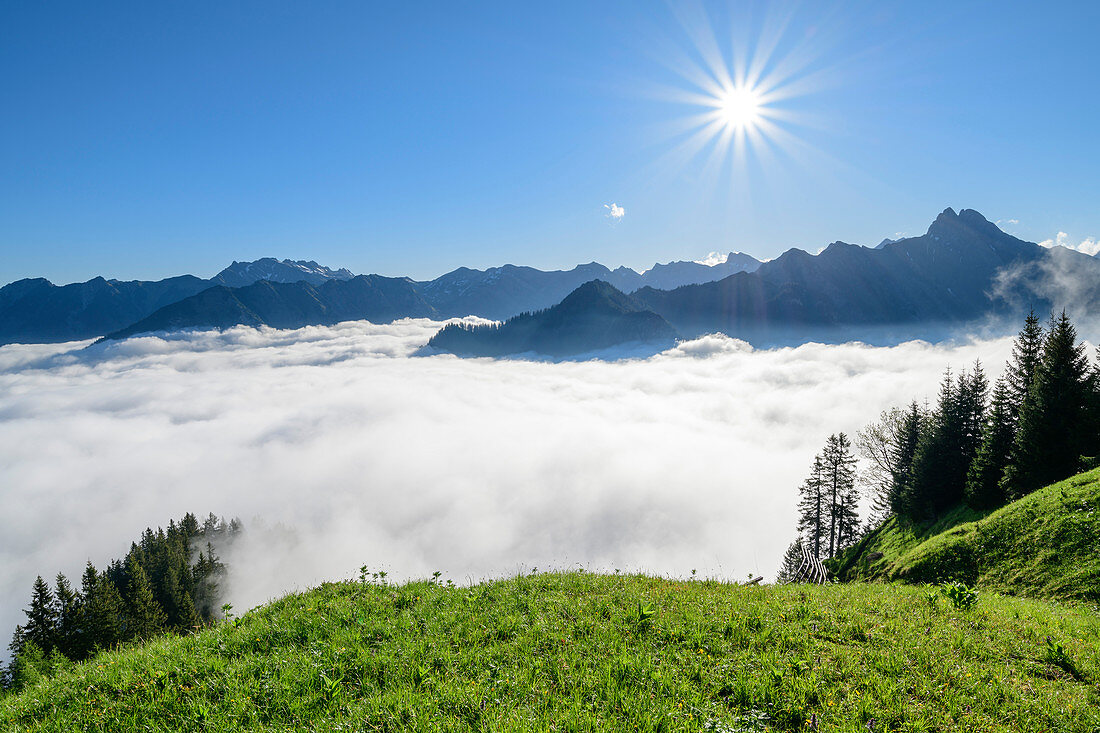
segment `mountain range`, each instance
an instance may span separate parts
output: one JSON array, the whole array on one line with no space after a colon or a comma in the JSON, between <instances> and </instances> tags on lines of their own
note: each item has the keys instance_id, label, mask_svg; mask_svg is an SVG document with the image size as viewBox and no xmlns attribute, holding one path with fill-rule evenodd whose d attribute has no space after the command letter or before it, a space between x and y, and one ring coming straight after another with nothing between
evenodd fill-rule
<instances>
[{"instance_id":1,"label":"mountain range","mask_svg":"<svg viewBox=\"0 0 1100 733\"><path fill-rule=\"evenodd\" d=\"M265 259L234 263L208 281L189 275L153 282L96 279L60 287L41 279L22 280L0 289L0 343L61 341L97 337L122 338L142 333L187 328L223 328L239 324L288 328L363 319L381 323L404 317L442 319L472 315L506 322L491 329L452 329L432 342L435 348L463 353L511 353L535 350L559 355L574 347L587 351L630 340L666 340L672 332L687 338L718 331L764 346L813 340L862 340L874 343L946 336L963 325L1071 305L1079 311L1100 308L1100 260L1062 247L1046 248L1008 235L975 211L945 209L922 236L883 241L875 249L835 241L815 256L795 248L766 263L734 252L719 266L686 261L659 265L643 273L591 263L568 270L548 271L510 265L482 270L460 268L430 281L353 274L307 261ZM575 298L569 295L595 280Z\"/></svg>"},{"instance_id":2,"label":"mountain range","mask_svg":"<svg viewBox=\"0 0 1100 733\"><path fill-rule=\"evenodd\" d=\"M1065 248L1048 249L1006 234L976 211L948 209L940 214L922 236L883 242L874 249L835 241L815 256L795 248L749 272L739 272L721 280L664 290L644 286L627 296L602 282L598 291L604 301L628 297L632 311L667 325L686 339L717 331L763 346L796 344L811 340L831 342L853 340L883 344L916 338L938 340L972 325L1016 324L1030 308L1041 313L1060 306L1095 312L1100 311L1100 260ZM555 313L553 336L540 341L540 331L528 332L530 323L538 323L554 310L515 317L497 328L450 327L438 333L428 346L462 355L494 356L532 351L560 357L563 344L574 344L578 353L649 338L644 334L612 331L597 338L580 338L594 333L586 312L573 306L560 315ZM651 339L659 343L665 333L655 328ZM572 342L564 333L571 330L576 337ZM606 310L602 303L593 312Z\"/></svg>"},{"instance_id":3,"label":"mountain range","mask_svg":"<svg viewBox=\"0 0 1100 733\"><path fill-rule=\"evenodd\" d=\"M372 319L383 313L396 313L386 319L411 316L441 318L471 315L500 319L554 305L583 283L597 278L612 282L622 289L633 290L644 286L669 287L724 278L733 272L756 270L760 262L743 253L730 253L725 262L711 266L695 262L660 263L641 274L623 266L613 271L597 262L564 271L545 271L511 265L480 270L460 268L430 281L364 275L374 287L359 285L321 289L330 282L350 283L356 276L347 269L334 270L314 262L264 258L251 262L234 262L209 280L187 275L156 281L118 281L98 277L86 282L59 286L41 278L19 280L0 289L0 344L57 342L188 327L224 327L238 324L289 327L331 322L335 314L352 319ZM224 291L246 289L259 281L296 286L291 288L271 288L233 294ZM394 303L407 303L407 312L387 310ZM351 303L359 303L361 310L349 310Z\"/></svg>"}]
</instances>

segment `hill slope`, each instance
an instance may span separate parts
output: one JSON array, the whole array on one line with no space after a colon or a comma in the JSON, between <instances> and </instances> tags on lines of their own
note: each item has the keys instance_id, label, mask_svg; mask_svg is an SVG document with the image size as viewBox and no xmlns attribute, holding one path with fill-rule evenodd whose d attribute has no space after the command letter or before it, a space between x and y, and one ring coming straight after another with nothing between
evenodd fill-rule
<instances>
[{"instance_id":1,"label":"hill slope","mask_svg":"<svg viewBox=\"0 0 1100 733\"><path fill-rule=\"evenodd\" d=\"M903 525L894 517L851 550L838 566L838 576L843 580L895 579L930 584L955 579L999 591L1040 598L1100 600L1100 471L1096 468L1040 490L983 517L979 514L958 512L942 520L938 532Z\"/></svg>"},{"instance_id":2,"label":"hill slope","mask_svg":"<svg viewBox=\"0 0 1100 733\"><path fill-rule=\"evenodd\" d=\"M455 324L442 328L429 342L429 347L465 356L495 356L531 352L555 356L567 356L603 349L630 342L642 342L671 345L677 334L662 317L645 309L632 298L604 281L594 280L580 286L558 304L543 311L519 315L499 325L466 326Z\"/></svg>"},{"instance_id":3,"label":"hill slope","mask_svg":"<svg viewBox=\"0 0 1100 733\"><path fill-rule=\"evenodd\" d=\"M129 327L109 334L106 339L120 339L142 333L190 328L225 328L236 325L267 326L278 328L298 328L309 325L328 325L350 320L368 320L380 324L404 317L438 317L437 311L425 302L407 279L360 275L347 280L330 279L317 286L306 282L282 283L263 280L241 288L213 287L160 309Z\"/></svg>"},{"instance_id":4,"label":"hill slope","mask_svg":"<svg viewBox=\"0 0 1100 733\"><path fill-rule=\"evenodd\" d=\"M965 613L920 589L874 585L753 587L578 573L521 577L464 588L421 582L398 587L352 582L331 584L281 600L190 638L163 638L143 646L105 654L0 701L0 728L15 731L78 730L462 730L757 731L836 730L1094 731L1100 723L1100 621L1094 613L987 595ZM1048 635L1063 653L1051 656Z\"/></svg>"}]
</instances>

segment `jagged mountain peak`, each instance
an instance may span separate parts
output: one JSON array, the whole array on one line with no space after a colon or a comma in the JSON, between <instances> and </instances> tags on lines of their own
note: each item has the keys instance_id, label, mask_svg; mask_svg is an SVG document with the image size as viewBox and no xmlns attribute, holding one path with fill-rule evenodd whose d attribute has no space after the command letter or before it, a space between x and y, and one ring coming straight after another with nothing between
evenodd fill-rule
<instances>
[{"instance_id":1,"label":"jagged mountain peak","mask_svg":"<svg viewBox=\"0 0 1100 733\"><path fill-rule=\"evenodd\" d=\"M996 237L1004 236L1004 232L977 211L972 209L961 209L957 214L952 208L946 208L932 223L928 228L927 235L935 239L948 241L958 239L960 235L977 234Z\"/></svg>"},{"instance_id":2,"label":"jagged mountain peak","mask_svg":"<svg viewBox=\"0 0 1100 733\"><path fill-rule=\"evenodd\" d=\"M345 268L335 270L320 264L313 260L279 260L273 257L264 257L253 261L235 262L212 278L212 282L231 287L243 287L262 280L284 283L304 281L317 286L328 280L349 280L355 275Z\"/></svg>"}]
</instances>

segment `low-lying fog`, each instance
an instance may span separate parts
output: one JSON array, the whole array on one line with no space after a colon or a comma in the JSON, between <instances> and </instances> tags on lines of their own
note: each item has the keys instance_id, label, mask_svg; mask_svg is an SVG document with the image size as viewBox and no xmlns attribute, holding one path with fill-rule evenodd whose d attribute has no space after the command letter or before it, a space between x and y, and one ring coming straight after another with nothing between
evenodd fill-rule
<instances>
[{"instance_id":1,"label":"low-lying fog","mask_svg":"<svg viewBox=\"0 0 1100 733\"><path fill-rule=\"evenodd\" d=\"M150 337L83 350L84 344L0 347L0 459L3 505L0 522L0 642L21 622L35 574L51 578L61 570L76 582L84 564L123 556L144 527L162 525L188 511L241 517L246 538L227 558L233 573L230 599L239 611L290 590L355 575L362 564L402 577L442 572L459 583L533 568L577 567L744 579L749 573L771 577L794 534L797 487L830 432L855 432L889 405L934 398L944 367L965 368L979 356L994 377L1009 354L1010 338L943 347L917 342L881 349L855 344L760 351L723 336L706 337L645 359L553 363L413 356L440 324L407 320L388 326L355 323L290 331L237 329L160 338Z\"/></svg>"}]
</instances>

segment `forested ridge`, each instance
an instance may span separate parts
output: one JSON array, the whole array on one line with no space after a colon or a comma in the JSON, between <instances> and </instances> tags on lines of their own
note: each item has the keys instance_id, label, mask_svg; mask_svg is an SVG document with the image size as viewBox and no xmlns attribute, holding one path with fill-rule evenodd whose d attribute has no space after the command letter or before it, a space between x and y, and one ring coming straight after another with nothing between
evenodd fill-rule
<instances>
[{"instance_id":1,"label":"forested ridge","mask_svg":"<svg viewBox=\"0 0 1100 733\"><path fill-rule=\"evenodd\" d=\"M1014 343L1010 362L992 388L980 361L957 373L948 367L933 405L913 400L907 405L893 407L858 433L854 444L843 432L830 436L822 453L815 458L809 476L800 489L798 538L787 550L778 579L793 580L805 556L831 560L892 517L904 525L931 525L944 517L986 513L1093 466L1100 451L1100 364L1091 362L1070 318L1064 313L1051 317L1044 329L1035 313L1029 314ZM860 528L856 513L861 493L870 499L871 515ZM866 469L857 474L854 448L865 461Z\"/></svg>"},{"instance_id":2,"label":"forested ridge","mask_svg":"<svg viewBox=\"0 0 1100 733\"><path fill-rule=\"evenodd\" d=\"M26 622L16 627L9 648L13 660L7 670L0 668L0 687L17 690L38 678L128 642L143 641L165 633L186 634L211 623L218 617L227 571L218 552L238 537L243 527L237 518L228 522L211 514L202 523L190 512L178 522L171 520L167 529L146 529L122 559L112 560L100 571L89 560L77 586L59 572L52 585L39 575L34 582L31 599L25 611Z\"/></svg>"}]
</instances>

